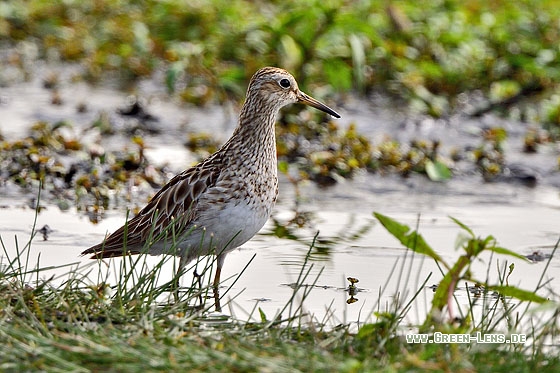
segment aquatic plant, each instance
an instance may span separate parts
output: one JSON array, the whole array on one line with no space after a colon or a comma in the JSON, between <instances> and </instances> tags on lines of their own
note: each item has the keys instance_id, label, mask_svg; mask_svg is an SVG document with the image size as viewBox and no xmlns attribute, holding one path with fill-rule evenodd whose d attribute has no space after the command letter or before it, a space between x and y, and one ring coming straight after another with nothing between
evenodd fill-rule
<instances>
[{"instance_id":1,"label":"aquatic plant","mask_svg":"<svg viewBox=\"0 0 560 373\"><path fill-rule=\"evenodd\" d=\"M78 209L86 212L92 222L98 222L111 203L120 198L129 200L130 186L142 186L146 195L152 192L154 187L162 186L167 177L165 169L151 165L144 155L144 140L139 136L132 136L131 141L131 148L123 151L107 152L100 146L95 144L83 144L70 123L64 122L53 123L39 122L31 127L29 135L21 140L9 141L0 141L0 165L3 171L0 175L0 180L13 182L27 190L32 190L40 185L45 189L44 199L56 199L61 207L67 201L73 201Z\"/></svg>"},{"instance_id":2,"label":"aquatic plant","mask_svg":"<svg viewBox=\"0 0 560 373\"><path fill-rule=\"evenodd\" d=\"M518 300L540 304L546 303L548 299L531 291L525 290L509 285L507 280L514 268L513 264L509 266L509 273L500 276L500 284L491 284L475 276L471 270L471 264L486 252L509 256L520 260L527 261L526 257L503 247L499 246L493 236L477 237L471 229L455 218L450 218L462 229L463 234L459 236L455 246L464 253L452 264L447 263L424 239L417 230L413 230L409 227L379 213L373 214L385 228L407 248L419 254L425 255L433 259L441 270L443 277L435 290L431 310L421 329L427 330L436 324L441 323L443 309L446 308L448 313L448 320L454 320L455 316L453 312L453 295L458 285L465 281L472 283L479 284L479 288L486 294L492 291L496 292L495 303L501 302L506 298L514 298ZM504 303L505 313L504 317L508 324L508 330L512 330L518 325L513 310L518 306L510 307ZM537 289L542 285L539 281Z\"/></svg>"}]
</instances>

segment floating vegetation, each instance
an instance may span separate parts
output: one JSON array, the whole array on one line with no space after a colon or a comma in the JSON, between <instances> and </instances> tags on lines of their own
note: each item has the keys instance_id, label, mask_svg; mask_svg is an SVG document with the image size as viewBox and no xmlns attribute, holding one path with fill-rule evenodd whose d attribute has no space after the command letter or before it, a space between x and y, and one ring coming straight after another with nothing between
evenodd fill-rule
<instances>
[{"instance_id":1,"label":"floating vegetation","mask_svg":"<svg viewBox=\"0 0 560 373\"><path fill-rule=\"evenodd\" d=\"M37 230L36 229L36 233L40 233L42 235L43 241L47 241L49 237L49 235L54 231L49 227L50 226L45 224L43 227Z\"/></svg>"},{"instance_id":2,"label":"floating vegetation","mask_svg":"<svg viewBox=\"0 0 560 373\"><path fill-rule=\"evenodd\" d=\"M148 123L157 123L158 119L147 112L141 100L130 99L129 105L117 111L124 120L118 122L104 112L80 133L68 122L39 122L33 125L25 138L13 141L0 140L1 181L10 180L25 189L42 183L61 208L68 209L67 201L71 201L95 223L103 217L107 209L123 204L135 211L158 188L164 185L169 176L166 167L155 167L145 156L146 143L143 135L153 133ZM448 157L441 155L440 141L412 140L406 145L388 137L376 144L372 143L351 124L345 129L319 115L306 111L288 111L277 125L277 146L280 172L285 173L296 189L302 180L311 180L322 186L329 186L345 178L351 178L359 172L374 172L382 174L396 174L407 177L413 174L421 174L434 181L444 181L451 178L455 160L471 159L486 181L513 179L529 185L535 185L539 175L525 167L506 165L504 148L507 132L501 127L488 128L480 132L481 144L473 150L453 150ZM219 144L209 133L192 133L187 135L186 147L203 159L218 149ZM308 227L313 218L309 212L298 211L290 222L277 222L275 236L297 239L292 230ZM131 136L129 145L123 150L109 152L104 149L99 139L120 133ZM91 131L100 134L94 143L82 143L82 136ZM317 248L330 245L317 242Z\"/></svg>"},{"instance_id":3,"label":"floating vegetation","mask_svg":"<svg viewBox=\"0 0 560 373\"><path fill-rule=\"evenodd\" d=\"M494 127L483 130L482 134L483 142L473 152L474 160L483 177L487 181L491 181L502 175L504 171L505 161L504 149L503 144L507 137L507 131L501 127Z\"/></svg>"},{"instance_id":4,"label":"floating vegetation","mask_svg":"<svg viewBox=\"0 0 560 373\"><path fill-rule=\"evenodd\" d=\"M0 169L1 167L0 180L4 183L9 180L27 190L40 185L57 200L59 206L65 206L64 200L73 200L79 210L86 212L92 222L97 222L112 204L118 204L117 200L131 201L131 194L143 189L146 196L153 192L153 187L161 187L168 178L164 169L155 167L148 162L144 156L144 141L140 136L133 137L131 143L132 149L115 152L107 152L97 144L87 146L81 142L69 123L63 122L53 123L39 122L31 127L29 136L13 142L4 141L0 142Z\"/></svg>"},{"instance_id":5,"label":"floating vegetation","mask_svg":"<svg viewBox=\"0 0 560 373\"><path fill-rule=\"evenodd\" d=\"M320 123L301 116L304 114L297 116L290 116L290 122L279 125L277 129L278 137L278 152L279 160L288 163L297 163L302 178L314 180L321 185L330 185L336 183L337 178L351 177L356 170L369 167L372 161L372 153L370 141L356 132L355 125L350 125L347 130L340 130L334 122ZM287 172L287 166L280 169Z\"/></svg>"},{"instance_id":6,"label":"floating vegetation","mask_svg":"<svg viewBox=\"0 0 560 373\"><path fill-rule=\"evenodd\" d=\"M534 263L543 261L548 260L552 257L552 254L548 253L544 253L539 250L535 250L537 251L534 251L530 254L525 256L527 259Z\"/></svg>"},{"instance_id":7,"label":"floating vegetation","mask_svg":"<svg viewBox=\"0 0 560 373\"><path fill-rule=\"evenodd\" d=\"M359 290L355 284L359 282L358 278L348 277L347 279L350 283L350 285L345 289L348 293L349 297L346 302L348 304L352 304L358 301L359 299L355 297L357 294Z\"/></svg>"},{"instance_id":8,"label":"floating vegetation","mask_svg":"<svg viewBox=\"0 0 560 373\"><path fill-rule=\"evenodd\" d=\"M128 0L112 2L106 0L74 2L58 0L47 2L33 0L24 2L10 1L3 3L0 36L2 41L0 84L8 86L29 80L39 63L71 65L70 73L49 72L40 77L42 86L49 91L51 104L64 105L62 89L76 81L110 82L136 93L137 84L147 79L166 87L172 98L198 105L242 99L249 78L258 67L269 65L284 66L296 74L303 90L317 92L321 97L343 99L348 92L366 95L378 92L398 99L404 111L446 118L458 112L477 117L493 110L535 124L526 132L523 145L526 152L537 152L539 146L560 139L559 61L560 8L549 2L522 1L489 3L473 0L459 3L436 1L421 7L409 0L396 3L331 1L296 2L292 0L267 4L265 13L259 3L221 0L180 4L172 1L138 3ZM128 104L117 112L127 120L115 124L110 114L100 112L89 128L102 136L123 133L136 138L128 151L108 153L98 144L83 144L67 122L39 123L27 139L1 144L2 180L8 179L25 188L39 180L61 200L73 199L83 211L98 217L118 198L128 198L136 187L160 187L166 178L164 170L153 167L143 156L142 134L158 134L162 129L157 116L149 112L141 98L130 96ZM286 111L278 128L279 169L295 180L309 179L325 187L364 171L405 175L421 174L436 182L452 178L455 159L466 159L462 153L442 154L443 143L418 139L404 144L390 138L374 145L352 125L343 128L312 112L295 108ZM471 158L485 180L497 180L518 171L506 165L501 131L491 128ZM203 159L219 146L208 134L190 134L185 145ZM538 177L522 170L517 178L534 182ZM80 113L89 111L87 102L75 106ZM64 187L74 190L69 198Z\"/></svg>"},{"instance_id":9,"label":"floating vegetation","mask_svg":"<svg viewBox=\"0 0 560 373\"><path fill-rule=\"evenodd\" d=\"M27 137L12 142L4 140L0 142L0 164L2 171L0 178L5 181L9 180L25 189L42 184L61 208L68 209L67 201L73 201L79 211L85 212L93 222L100 221L107 209L123 204L135 208L146 201L131 197L141 195L146 198L165 183L168 177L166 168L153 166L145 156L146 143L142 134L152 132L143 123L156 123L157 119L146 111L140 101L133 99L126 108L119 109L118 113L127 119L116 124L107 113L103 113L80 133L68 122L38 122L32 126ZM360 170L385 173L398 173L406 177L411 173L423 173L433 180L444 180L452 176L438 154L439 142L413 141L408 148L390 139L375 146L351 125L346 129L341 129L333 122L321 122L308 112L302 111L297 114L289 114L278 126L278 151L280 171L288 174L291 167L297 168L297 176L292 178L295 186L302 180L309 179L323 186L332 185L342 178L351 178ZM127 148L117 151L106 151L99 140L92 143L82 143L81 136L95 130L101 138L119 133L128 135L134 133ZM219 144L211 135L203 133L189 134L185 145L202 159L217 150ZM289 230L308 226L312 216L305 212L299 212L289 223L278 224L276 236L292 236ZM316 247L323 247L320 241Z\"/></svg>"},{"instance_id":10,"label":"floating vegetation","mask_svg":"<svg viewBox=\"0 0 560 373\"><path fill-rule=\"evenodd\" d=\"M552 140L556 141L560 140L560 94L556 93L548 99L543 101L543 120L544 124L543 126L549 133Z\"/></svg>"},{"instance_id":11,"label":"floating vegetation","mask_svg":"<svg viewBox=\"0 0 560 373\"><path fill-rule=\"evenodd\" d=\"M449 167L444 163L451 162L442 160L438 154L438 150L440 146L440 141L435 141L415 140L411 141L408 147L390 139L383 142L375 149L374 156L375 161L372 165L372 170L382 172L380 173L396 172L404 176L408 176L412 173L424 174L434 181L443 181L452 177Z\"/></svg>"},{"instance_id":12,"label":"floating vegetation","mask_svg":"<svg viewBox=\"0 0 560 373\"><path fill-rule=\"evenodd\" d=\"M539 145L545 144L553 142L553 140L547 131L544 131L534 127L530 127L526 132L524 137L523 150L526 153L537 153Z\"/></svg>"},{"instance_id":13,"label":"floating vegetation","mask_svg":"<svg viewBox=\"0 0 560 373\"><path fill-rule=\"evenodd\" d=\"M372 144L366 137L357 132L355 125L351 124L346 130L340 129L335 122L319 122L311 120L303 114L296 116L287 116L287 122L282 123L277 127L278 139L278 153L281 171L288 173L290 164L296 164L299 172L299 178L312 180L323 186L335 184L339 178L350 178L359 170L384 173L397 173L405 177L413 173L424 174L434 181L443 181L449 179L452 175L447 163L452 162L441 158L438 153L440 143L436 141L413 140L409 146L405 146L391 139L386 139L377 145Z\"/></svg>"},{"instance_id":14,"label":"floating vegetation","mask_svg":"<svg viewBox=\"0 0 560 373\"><path fill-rule=\"evenodd\" d=\"M205 133L188 133L185 145L190 151L198 155L201 160L207 157L211 154L218 150L220 144L211 134Z\"/></svg>"}]
</instances>

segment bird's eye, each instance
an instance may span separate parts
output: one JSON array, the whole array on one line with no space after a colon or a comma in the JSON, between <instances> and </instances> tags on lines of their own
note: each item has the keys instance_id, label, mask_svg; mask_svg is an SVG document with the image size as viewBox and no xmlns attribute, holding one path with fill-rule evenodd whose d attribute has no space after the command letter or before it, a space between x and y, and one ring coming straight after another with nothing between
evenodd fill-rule
<instances>
[{"instance_id":1,"label":"bird's eye","mask_svg":"<svg viewBox=\"0 0 560 373\"><path fill-rule=\"evenodd\" d=\"M289 80L285 78L279 81L280 86L284 88L289 88L291 84Z\"/></svg>"}]
</instances>

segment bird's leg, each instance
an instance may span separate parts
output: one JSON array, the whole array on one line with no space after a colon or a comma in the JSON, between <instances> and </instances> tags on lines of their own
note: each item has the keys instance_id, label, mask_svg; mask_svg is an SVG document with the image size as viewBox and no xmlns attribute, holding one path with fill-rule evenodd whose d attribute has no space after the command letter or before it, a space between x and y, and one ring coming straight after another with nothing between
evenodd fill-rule
<instances>
[{"instance_id":1,"label":"bird's leg","mask_svg":"<svg viewBox=\"0 0 560 373\"><path fill-rule=\"evenodd\" d=\"M192 283L196 282L198 285L198 296L200 303L200 307L204 306L203 305L202 290L202 275L198 274L196 267L193 272L193 277L195 281Z\"/></svg>"},{"instance_id":2,"label":"bird's leg","mask_svg":"<svg viewBox=\"0 0 560 373\"><path fill-rule=\"evenodd\" d=\"M221 312L220 298L219 294L219 290L220 278L222 267L224 263L226 254L222 252L222 254L217 255L217 260L216 258L217 266L213 284L213 292L215 303L215 308L217 312Z\"/></svg>"},{"instance_id":3,"label":"bird's leg","mask_svg":"<svg viewBox=\"0 0 560 373\"><path fill-rule=\"evenodd\" d=\"M179 298L179 294L180 283L179 283L182 272L186 266L190 261L186 256L181 256L179 266L172 285L173 286L174 296L177 303ZM200 303L201 308L203 304L202 291L202 275L198 274L195 266L193 273L193 285L198 283L198 296Z\"/></svg>"}]
</instances>

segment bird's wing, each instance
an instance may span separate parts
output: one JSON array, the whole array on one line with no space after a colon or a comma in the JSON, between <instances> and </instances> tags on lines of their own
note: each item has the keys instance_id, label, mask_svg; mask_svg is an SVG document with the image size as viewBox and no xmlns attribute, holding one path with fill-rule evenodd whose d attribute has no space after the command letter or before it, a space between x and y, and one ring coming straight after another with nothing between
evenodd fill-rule
<instances>
[{"instance_id":1,"label":"bird's wing","mask_svg":"<svg viewBox=\"0 0 560 373\"><path fill-rule=\"evenodd\" d=\"M189 229L189 225L198 217L197 205L201 197L211 188L215 186L220 175L220 168L215 165L211 158L206 161L177 175L166 184L137 215L116 231L110 235L101 243L93 246L82 252L82 255L93 254L92 258L103 258L119 256L126 254L139 254L145 245L149 245L167 237L177 236Z\"/></svg>"}]
</instances>

